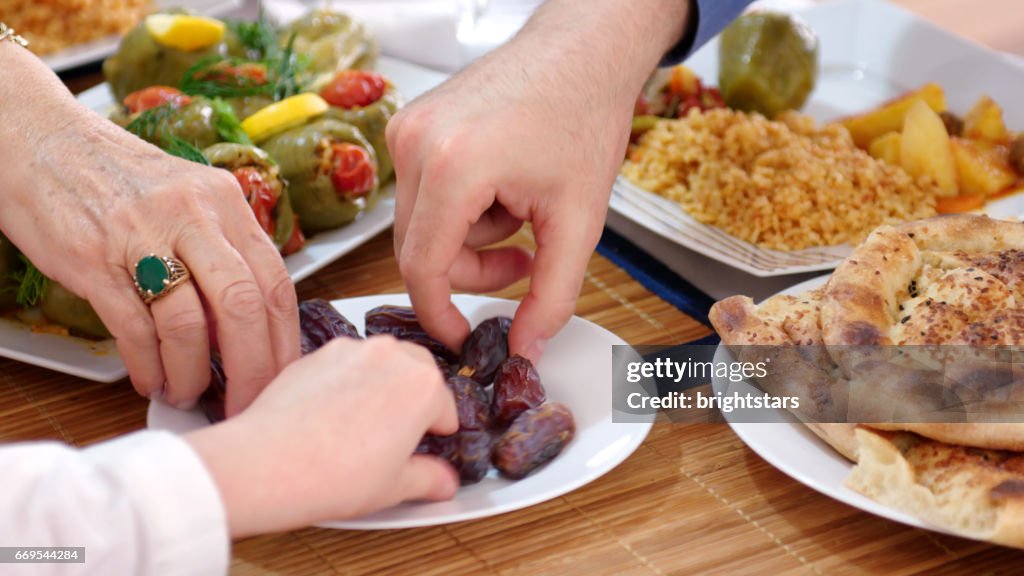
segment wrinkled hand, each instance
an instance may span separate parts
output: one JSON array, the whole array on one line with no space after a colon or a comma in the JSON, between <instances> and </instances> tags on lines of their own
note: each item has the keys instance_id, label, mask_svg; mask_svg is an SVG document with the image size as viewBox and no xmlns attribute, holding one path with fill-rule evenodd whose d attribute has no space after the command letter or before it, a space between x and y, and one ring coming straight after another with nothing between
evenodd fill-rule
<instances>
[{"instance_id":1,"label":"wrinkled hand","mask_svg":"<svg viewBox=\"0 0 1024 576\"><path fill-rule=\"evenodd\" d=\"M510 336L510 351L537 360L545 344L572 316L589 258L601 235L612 183L627 145L630 114L636 93L621 95L587 72L599 70L549 61L554 55L535 54L527 47L511 44L477 63L401 111L388 125L387 138L397 172L395 247L400 269L423 327L448 346L458 350L470 327L449 299L452 289L482 292L500 289L532 272L530 290L515 315ZM538 250L533 258L520 248L484 248L515 233L525 221L531 222Z\"/></svg>"},{"instance_id":2,"label":"wrinkled hand","mask_svg":"<svg viewBox=\"0 0 1024 576\"><path fill-rule=\"evenodd\" d=\"M34 140L34 145L21 151L28 158L7 164L18 173L0 216L0 228L47 275L90 302L113 336L136 389L145 396L162 395L166 401L179 406L192 405L210 382L209 352L211 335L222 354L228 379L228 414L238 413L282 368L299 356L299 329L294 286L274 245L259 227L232 174L171 157L89 111L68 107L64 123ZM133 286L134 263L148 254L179 257L191 271L192 280L146 307Z\"/></svg>"},{"instance_id":3,"label":"wrinkled hand","mask_svg":"<svg viewBox=\"0 0 1024 576\"><path fill-rule=\"evenodd\" d=\"M321 349L286 368L240 416L185 436L204 460L219 487L228 515L230 533L235 537L296 528L323 521L356 517L412 499L442 500L452 498L459 486L458 474L443 459L413 453L424 433L451 434L459 428L454 400L427 349L382 335L364 342L346 338L335 339Z\"/></svg>"}]
</instances>

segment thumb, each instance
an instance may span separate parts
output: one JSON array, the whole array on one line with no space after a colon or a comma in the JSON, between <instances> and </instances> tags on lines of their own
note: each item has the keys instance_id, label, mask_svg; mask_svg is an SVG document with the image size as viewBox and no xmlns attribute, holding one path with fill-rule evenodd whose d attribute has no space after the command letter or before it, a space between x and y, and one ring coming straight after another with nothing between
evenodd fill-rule
<instances>
[{"instance_id":1,"label":"thumb","mask_svg":"<svg viewBox=\"0 0 1024 576\"><path fill-rule=\"evenodd\" d=\"M398 496L402 501L415 500L442 501L451 499L456 494L460 483L457 472L449 463L438 457L422 454L413 454L400 474L400 480L398 484L400 488Z\"/></svg>"}]
</instances>

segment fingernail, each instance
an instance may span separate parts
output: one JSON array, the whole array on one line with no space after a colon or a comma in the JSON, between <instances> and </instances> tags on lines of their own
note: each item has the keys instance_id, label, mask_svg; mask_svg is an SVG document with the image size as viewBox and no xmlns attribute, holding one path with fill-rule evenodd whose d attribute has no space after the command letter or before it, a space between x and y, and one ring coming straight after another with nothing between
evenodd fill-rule
<instances>
[{"instance_id":1,"label":"fingernail","mask_svg":"<svg viewBox=\"0 0 1024 576\"><path fill-rule=\"evenodd\" d=\"M541 339L536 339L526 348L526 356L535 364L538 362L543 354L544 349L547 343L547 340Z\"/></svg>"},{"instance_id":2,"label":"fingernail","mask_svg":"<svg viewBox=\"0 0 1024 576\"><path fill-rule=\"evenodd\" d=\"M189 399L180 401L174 404L174 407L179 410L185 411L190 410L195 407L197 403L195 399Z\"/></svg>"},{"instance_id":3,"label":"fingernail","mask_svg":"<svg viewBox=\"0 0 1024 576\"><path fill-rule=\"evenodd\" d=\"M164 389L162 385L161 388L158 389L149 393L147 397L150 401L162 402L164 398Z\"/></svg>"}]
</instances>

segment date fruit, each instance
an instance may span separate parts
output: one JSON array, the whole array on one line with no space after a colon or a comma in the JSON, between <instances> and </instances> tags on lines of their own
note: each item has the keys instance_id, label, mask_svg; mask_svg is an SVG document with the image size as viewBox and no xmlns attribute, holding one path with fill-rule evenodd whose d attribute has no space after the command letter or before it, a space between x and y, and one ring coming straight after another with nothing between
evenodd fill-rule
<instances>
[{"instance_id":1,"label":"date fruit","mask_svg":"<svg viewBox=\"0 0 1024 576\"><path fill-rule=\"evenodd\" d=\"M460 448L455 466L459 473L462 486L478 483L486 476L491 464L493 448L493 440L488 431L479 431L467 430L458 432L460 439Z\"/></svg>"},{"instance_id":2,"label":"date fruit","mask_svg":"<svg viewBox=\"0 0 1024 576\"><path fill-rule=\"evenodd\" d=\"M508 336L512 321L510 317L498 316L486 320L478 325L467 338L463 345L460 358L461 367L458 374L464 376L469 376L482 385L487 386L493 382L495 374L499 366L508 356Z\"/></svg>"},{"instance_id":3,"label":"date fruit","mask_svg":"<svg viewBox=\"0 0 1024 576\"><path fill-rule=\"evenodd\" d=\"M215 356L211 356L211 375L210 384L198 400L198 404L210 422L215 423L222 421L226 418L225 408L226 394L226 378L222 364L219 358Z\"/></svg>"},{"instance_id":4,"label":"date fruit","mask_svg":"<svg viewBox=\"0 0 1024 576\"><path fill-rule=\"evenodd\" d=\"M479 384L470 378L459 376L455 376L447 380L447 385L452 391L455 399L459 421L459 430L484 431L490 429L491 419L491 412L487 394Z\"/></svg>"},{"instance_id":5,"label":"date fruit","mask_svg":"<svg viewBox=\"0 0 1024 576\"><path fill-rule=\"evenodd\" d=\"M430 454L448 461L459 474L461 485L474 484L482 480L486 475L491 465L493 445L493 440L488 431L468 430L462 430L449 436L441 436L430 434L424 436L414 452L418 454Z\"/></svg>"},{"instance_id":6,"label":"date fruit","mask_svg":"<svg viewBox=\"0 0 1024 576\"><path fill-rule=\"evenodd\" d=\"M299 303L301 351L303 355L313 352L334 338L343 336L352 338L361 339L355 326L332 306L329 302L321 299L306 300Z\"/></svg>"},{"instance_id":7,"label":"date fruit","mask_svg":"<svg viewBox=\"0 0 1024 576\"><path fill-rule=\"evenodd\" d=\"M492 411L496 424L500 426L506 426L512 422L522 413L530 409L535 408L544 403L546 395L538 373L530 360L521 356L515 355L508 358L500 365L495 378L492 403Z\"/></svg>"},{"instance_id":8,"label":"date fruit","mask_svg":"<svg viewBox=\"0 0 1024 576\"><path fill-rule=\"evenodd\" d=\"M441 436L432 434L428 434L423 437L415 450L416 454L428 454L437 456L448 461L454 465L454 461L459 451L460 440L458 433L448 436Z\"/></svg>"},{"instance_id":9,"label":"date fruit","mask_svg":"<svg viewBox=\"0 0 1024 576\"><path fill-rule=\"evenodd\" d=\"M389 334L400 340L409 341L425 347L435 356L445 360L446 364L453 364L457 359L456 355L440 342L430 336L420 325L412 307L384 305L368 311L365 316L365 330L367 336L382 334Z\"/></svg>"},{"instance_id":10,"label":"date fruit","mask_svg":"<svg viewBox=\"0 0 1024 576\"><path fill-rule=\"evenodd\" d=\"M575 433L575 424L572 414L566 406L560 403L550 403L526 411L520 414L498 441L494 449L493 460L494 466L505 475L514 479L523 478L542 465L556 457L572 439Z\"/></svg>"}]
</instances>

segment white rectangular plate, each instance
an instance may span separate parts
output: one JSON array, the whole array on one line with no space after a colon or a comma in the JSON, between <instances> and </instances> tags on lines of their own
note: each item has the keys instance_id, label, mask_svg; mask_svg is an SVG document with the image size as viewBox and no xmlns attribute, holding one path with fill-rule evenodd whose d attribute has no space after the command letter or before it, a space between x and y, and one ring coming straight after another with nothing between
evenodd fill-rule
<instances>
[{"instance_id":1,"label":"white rectangular plate","mask_svg":"<svg viewBox=\"0 0 1024 576\"><path fill-rule=\"evenodd\" d=\"M900 8L878 0L847 0L827 3L797 12L818 35L820 46L820 71L816 87L803 111L822 122L866 110L928 82L937 82L945 89L950 109L963 114L984 93L1004 105L1004 118L1010 128L1024 128L1024 106L1019 105L1019 95L1024 93L1024 70L1003 54L997 53L945 31ZM734 237L717 228L697 222L673 202L639 188L619 177L614 187L610 208L654 233L691 250L755 276L765 277L833 269L852 249L848 245L814 248L789 252L764 249ZM718 43L715 39L685 62L710 85L718 85ZM984 211L994 217L1009 218L1024 214L1024 194L1015 194L988 204Z\"/></svg>"},{"instance_id":2,"label":"white rectangular plate","mask_svg":"<svg viewBox=\"0 0 1024 576\"><path fill-rule=\"evenodd\" d=\"M27 327L12 320L0 320L0 356L10 358L95 381L110 382L126 377L127 373L112 340L98 342L50 334L35 334ZM310 239L302 251L285 258L286 266L295 282L301 281L333 261L350 252L392 225L394 218L394 187L389 185L378 204L351 224L336 230L318 234ZM377 69L395 84L396 88L406 99L411 100L442 82L446 75L404 62L388 58L381 58ZM108 113L114 102L106 84L102 84L80 94L78 98L84 105L104 115Z\"/></svg>"},{"instance_id":3,"label":"white rectangular plate","mask_svg":"<svg viewBox=\"0 0 1024 576\"><path fill-rule=\"evenodd\" d=\"M58 52L46 56L41 59L55 72L61 72L72 68L101 60L115 53L121 40L117 34L103 38L66 48ZM211 16L220 16L240 6L244 0L157 0L156 4L157 10L179 7L189 9L199 14Z\"/></svg>"}]
</instances>

